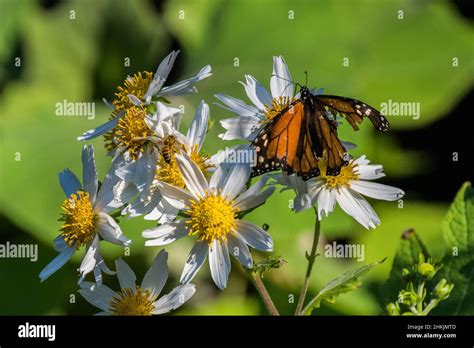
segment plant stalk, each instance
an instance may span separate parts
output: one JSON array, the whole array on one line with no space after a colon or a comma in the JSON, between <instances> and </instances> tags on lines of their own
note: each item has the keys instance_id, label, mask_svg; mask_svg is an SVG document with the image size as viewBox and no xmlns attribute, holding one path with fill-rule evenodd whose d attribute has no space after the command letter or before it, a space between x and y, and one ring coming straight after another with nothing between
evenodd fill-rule
<instances>
[{"instance_id":1,"label":"plant stalk","mask_svg":"<svg viewBox=\"0 0 474 348\"><path fill-rule=\"evenodd\" d=\"M260 276L257 272L254 272L253 270L249 270L247 271L253 284L258 292L266 308L270 315L274 316L278 316L280 315L269 294Z\"/></svg>"},{"instance_id":2,"label":"plant stalk","mask_svg":"<svg viewBox=\"0 0 474 348\"><path fill-rule=\"evenodd\" d=\"M309 282L312 271L313 266L315 262L317 254L317 250L320 234L320 222L318 218L317 209L318 208L314 207L316 218L312 246L310 254L306 253L306 257L308 260L308 265L305 277L295 312L296 316L302 315L302 310L309 285Z\"/></svg>"}]
</instances>

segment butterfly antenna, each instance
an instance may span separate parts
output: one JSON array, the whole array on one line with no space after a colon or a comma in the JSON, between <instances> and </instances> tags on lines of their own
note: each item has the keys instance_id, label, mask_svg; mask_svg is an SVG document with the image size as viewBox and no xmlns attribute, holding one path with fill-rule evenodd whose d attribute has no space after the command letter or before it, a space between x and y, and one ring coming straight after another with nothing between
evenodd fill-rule
<instances>
[{"instance_id":1,"label":"butterfly antenna","mask_svg":"<svg viewBox=\"0 0 474 348\"><path fill-rule=\"evenodd\" d=\"M284 90L283 91L283 92L286 91L286 90L291 84L295 84L294 85L301 88L302 87L301 84L298 83L288 79L286 79L282 77L275 74L270 75L273 77L274 76L285 81L289 82L286 86Z\"/></svg>"},{"instance_id":2,"label":"butterfly antenna","mask_svg":"<svg viewBox=\"0 0 474 348\"><path fill-rule=\"evenodd\" d=\"M305 76L305 83L307 87L308 85L308 72L306 71L304 72Z\"/></svg>"}]
</instances>

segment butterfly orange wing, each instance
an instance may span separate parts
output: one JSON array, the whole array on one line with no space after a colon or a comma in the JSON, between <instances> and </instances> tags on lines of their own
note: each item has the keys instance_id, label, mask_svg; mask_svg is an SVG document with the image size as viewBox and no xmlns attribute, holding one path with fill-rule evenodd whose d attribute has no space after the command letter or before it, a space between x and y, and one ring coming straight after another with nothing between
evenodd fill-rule
<instances>
[{"instance_id":1,"label":"butterfly orange wing","mask_svg":"<svg viewBox=\"0 0 474 348\"><path fill-rule=\"evenodd\" d=\"M262 129L252 143L256 156L256 164L253 170L253 176L280 169L290 174L294 173L306 180L319 174L318 160L323 157L327 164L327 173L334 176L340 171L340 167L345 163L344 156L346 151L337 136L337 128L334 123L325 116L325 112L321 109L309 109L302 101L297 101L278 115Z\"/></svg>"}]
</instances>

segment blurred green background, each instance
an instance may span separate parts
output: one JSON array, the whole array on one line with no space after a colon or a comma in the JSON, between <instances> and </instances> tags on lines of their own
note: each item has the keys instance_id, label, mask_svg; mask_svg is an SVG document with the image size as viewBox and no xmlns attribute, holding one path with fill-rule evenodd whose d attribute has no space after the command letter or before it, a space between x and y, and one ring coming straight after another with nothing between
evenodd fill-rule
<instances>
[{"instance_id":1,"label":"blurred green background","mask_svg":"<svg viewBox=\"0 0 474 348\"><path fill-rule=\"evenodd\" d=\"M381 182L401 187L407 193L402 210L393 202L372 202L383 223L377 230L367 231L338 209L322 225L323 243L364 243L366 264L387 257L387 261L366 276L360 289L340 297L334 305L322 305L319 314L378 314L382 312L377 300L380 286L388 276L401 233L412 227L422 236L436 256L442 256L443 248L440 222L461 183L472 177L472 142L468 145L472 130L464 125L473 116L471 110L474 69L474 29L466 9L469 2L348 0L337 1L232 0L146 1L108 0L58 1L0 0L0 111L1 117L0 166L0 243L39 243L39 259L35 264L26 259L0 259L0 314L91 314L97 311L77 295L77 268L84 253L77 253L71 262L44 283L39 283L38 272L56 255L51 240L58 234L60 206L64 198L58 182L57 173L67 167L81 176L80 152L83 144L75 140L79 134L104 122L110 113L102 104L102 98L112 99L115 88L129 74L142 70L154 71L161 60L172 48L182 50L168 82L191 76L207 63L212 65L214 76L198 84L199 94L173 99L173 104L185 104L184 126L188 125L199 100L204 99L210 104L213 124L204 147L209 154L234 143L221 141L216 135L223 132L218 120L232 115L214 104L213 94L221 92L245 99L243 88L237 82L250 73L267 87L272 70L272 55L284 55L295 81L304 82L304 71L308 70L310 87L323 87L326 93L354 97L376 106L387 100L421 103L421 118L390 117L392 132L377 135L370 124L364 124L356 134L346 125L341 128L341 138L358 143L355 155L365 154L374 162L383 164L387 175ZM312 211L294 214L288 208L292 193L275 193L267 204L249 215L248 219L259 224L268 223L275 242L275 254L289 261L281 268L266 275L265 281L283 315L292 313L296 304L288 302L289 295L298 294L306 268L304 251L310 248L314 218ZM228 288L221 292L213 285L206 264L193 282L199 287L196 295L177 314L264 314L265 309L239 265L234 262ZM158 250L144 247L141 231L154 223L137 219L121 222L122 230L135 241L127 260L141 279ZM327 281L360 264L354 260L327 259L319 257L310 289L314 293ZM96 101L96 118L55 116L55 104L64 101ZM186 239L169 246L171 276L166 289L176 285L192 241ZM104 175L111 161L105 154L102 138L93 140L100 176ZM122 248L102 244L108 265L113 266L113 259L122 255ZM105 283L115 289L118 285L114 277L105 276ZM453 151L459 153L459 162L452 162ZM342 65L344 57L349 58L349 67ZM75 304L70 302L70 294L76 294ZM16 57L21 58L21 66L15 66ZM125 58L130 58L130 67L124 66ZM235 57L239 59L239 66L234 66Z\"/></svg>"}]
</instances>

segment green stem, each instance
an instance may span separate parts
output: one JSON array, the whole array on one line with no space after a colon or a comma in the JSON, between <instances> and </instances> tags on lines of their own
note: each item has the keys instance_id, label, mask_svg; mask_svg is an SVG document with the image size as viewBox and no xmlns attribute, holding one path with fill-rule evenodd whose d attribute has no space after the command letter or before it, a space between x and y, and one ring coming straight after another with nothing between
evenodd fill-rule
<instances>
[{"instance_id":1,"label":"green stem","mask_svg":"<svg viewBox=\"0 0 474 348\"><path fill-rule=\"evenodd\" d=\"M295 312L296 316L302 315L302 310L309 285L310 275L311 277L312 270L317 254L317 250L320 234L320 222L318 218L317 209L318 208L314 207L316 218L313 237L312 248L310 254L306 253L306 257L308 261L308 265L305 277Z\"/></svg>"},{"instance_id":2,"label":"green stem","mask_svg":"<svg viewBox=\"0 0 474 348\"><path fill-rule=\"evenodd\" d=\"M248 270L247 272L249 275L252 282L259 294L262 300L270 315L274 316L278 316L280 315L269 294L259 274L258 274L252 270Z\"/></svg>"},{"instance_id":3,"label":"green stem","mask_svg":"<svg viewBox=\"0 0 474 348\"><path fill-rule=\"evenodd\" d=\"M420 284L418 287L417 294L419 301L416 308L419 314L421 315L423 312L423 299L424 285L424 281L420 283Z\"/></svg>"},{"instance_id":4,"label":"green stem","mask_svg":"<svg viewBox=\"0 0 474 348\"><path fill-rule=\"evenodd\" d=\"M438 305L440 301L436 299L432 299L428 305L425 308L422 313L422 315L428 315L431 310L433 309Z\"/></svg>"}]
</instances>

